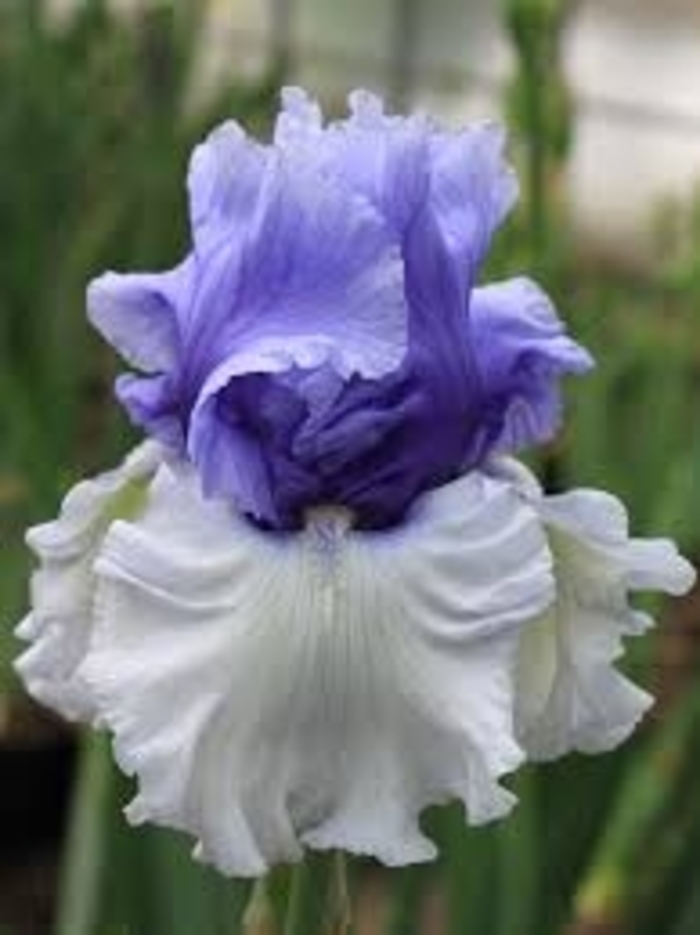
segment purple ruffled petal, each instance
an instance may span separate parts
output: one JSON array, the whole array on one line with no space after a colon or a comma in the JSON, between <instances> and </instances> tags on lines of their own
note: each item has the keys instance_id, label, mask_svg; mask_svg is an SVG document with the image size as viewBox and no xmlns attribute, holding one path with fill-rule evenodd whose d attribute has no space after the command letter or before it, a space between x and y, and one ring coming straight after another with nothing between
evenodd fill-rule
<instances>
[{"instance_id":1,"label":"purple ruffled petal","mask_svg":"<svg viewBox=\"0 0 700 935\"><path fill-rule=\"evenodd\" d=\"M250 139L235 121L227 121L212 131L204 141L195 148L189 165L188 184L192 232L195 250L204 253L224 242L244 240L248 228L255 223L256 213L265 197L265 187L274 171L275 152Z\"/></svg>"},{"instance_id":2,"label":"purple ruffled petal","mask_svg":"<svg viewBox=\"0 0 700 935\"><path fill-rule=\"evenodd\" d=\"M147 377L125 374L118 377L115 388L117 397L126 410L132 422L146 431L154 438L181 454L185 452L187 428L187 413L180 404L180 394L174 377L170 374L165 373Z\"/></svg>"},{"instance_id":3,"label":"purple ruffled petal","mask_svg":"<svg viewBox=\"0 0 700 935\"><path fill-rule=\"evenodd\" d=\"M525 447L549 440L558 429L561 411L559 381L566 374L583 374L593 366L593 360L587 351L568 336L549 299L536 284L526 278L521 277L476 289L472 292L470 315L473 345L483 379L486 406L498 420L498 434L493 443L493 450L513 453Z\"/></svg>"},{"instance_id":4,"label":"purple ruffled petal","mask_svg":"<svg viewBox=\"0 0 700 935\"><path fill-rule=\"evenodd\" d=\"M441 133L434 136L431 142L431 210L445 245L454 261L469 270L470 285L474 282L478 268L484 258L494 232L503 221L517 199L518 185L515 175L503 158L505 135L502 128L493 123L482 123L453 134Z\"/></svg>"},{"instance_id":5,"label":"purple ruffled petal","mask_svg":"<svg viewBox=\"0 0 700 935\"><path fill-rule=\"evenodd\" d=\"M427 119L419 116L400 118L384 116L382 101L367 91L351 93L349 100L351 115L347 120L331 125L326 135L326 147L329 160L344 183L367 198L382 214L399 234L403 234L415 215L430 197L430 170L429 151L431 128Z\"/></svg>"},{"instance_id":6,"label":"purple ruffled petal","mask_svg":"<svg viewBox=\"0 0 700 935\"><path fill-rule=\"evenodd\" d=\"M586 370L589 356L566 336L546 297L525 279L474 290L474 283L491 238L515 199L517 184L503 157L503 131L487 123L448 133L422 114L404 118L385 114L381 100L365 91L350 95L350 117L324 126L320 106L300 89L286 89L271 146L252 142L238 125L229 122L213 132L193 153L188 177L193 251L172 273L101 277L90 288L90 313L95 324L132 364L151 375L122 377L117 393L134 421L196 464L206 494L227 497L262 523L277 528L294 528L314 504L341 503L355 511L357 524L375 529L398 521L418 495L480 465L493 451L512 450L551 436L558 419L558 379L565 373Z\"/></svg>"},{"instance_id":7,"label":"purple ruffled petal","mask_svg":"<svg viewBox=\"0 0 700 935\"><path fill-rule=\"evenodd\" d=\"M245 197L236 198L230 178L220 165L224 155L234 156L215 133L213 141L198 148L190 175L194 228L208 233L200 239L205 244L214 242L217 249L201 251L199 284L192 313L188 349L191 369L210 372L225 359L245 352L253 345L270 349L271 360L256 362L263 370L277 370L279 353L286 352L288 361L310 356L303 348L304 340L320 349L345 376L355 371L371 377L395 368L406 351L406 313L400 245L381 216L366 202L291 156L274 152L266 158L253 211L240 209ZM219 184L206 189L200 177L207 165L217 166Z\"/></svg>"},{"instance_id":8,"label":"purple ruffled petal","mask_svg":"<svg viewBox=\"0 0 700 935\"><path fill-rule=\"evenodd\" d=\"M193 284L193 265L186 261L173 270L162 273L121 274L109 272L92 281L87 290L88 315L93 325L122 355L128 362L142 370L149 372L168 370L176 366L180 352L180 316L191 300Z\"/></svg>"}]
</instances>

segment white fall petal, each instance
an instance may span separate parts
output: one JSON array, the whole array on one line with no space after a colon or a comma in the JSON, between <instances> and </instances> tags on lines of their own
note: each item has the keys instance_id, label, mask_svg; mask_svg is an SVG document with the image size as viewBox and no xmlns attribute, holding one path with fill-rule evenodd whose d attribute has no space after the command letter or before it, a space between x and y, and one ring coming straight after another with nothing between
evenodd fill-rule
<instances>
[{"instance_id":1,"label":"white fall petal","mask_svg":"<svg viewBox=\"0 0 700 935\"><path fill-rule=\"evenodd\" d=\"M132 822L152 821L184 830L198 838L197 855L229 874L256 875L278 862L298 859L304 847L346 849L398 865L431 858L436 848L419 832L418 817L425 805L460 798L472 824L504 815L514 801L498 781L527 755L544 760L572 749L593 751L610 748L628 736L649 700L614 668L623 636L641 631L648 621L628 608L628 591L652 587L678 594L691 586L694 572L668 541L629 539L625 511L616 499L593 490L546 498L528 470L507 458L419 498L403 525L382 532L357 532L342 507L310 510L305 529L297 533L262 533L222 501L204 500L191 469L163 459L159 447L149 443L136 450L118 470L75 487L56 521L30 531L29 542L42 563L33 580L33 611L18 630L31 644L17 663L29 692L67 716L91 720L112 729L119 764L138 778L139 792L127 811Z\"/></svg>"},{"instance_id":2,"label":"white fall petal","mask_svg":"<svg viewBox=\"0 0 700 935\"><path fill-rule=\"evenodd\" d=\"M514 799L497 781L523 759L513 735L512 671L521 627L553 601L550 556L535 512L510 486L476 473L420 498L404 526L378 534L351 530L348 513L330 508L310 512L305 530L297 534L262 533L221 502L201 499L195 479L185 471L164 467L154 479L144 511L137 519L113 523L95 564L99 583L91 646L79 673L97 700L100 718L114 732L116 757L125 771L138 775L139 793L127 811L132 822L151 821L186 830L198 838L197 854L228 874L257 875L276 862L299 859L304 845L371 854L391 865L433 858L436 849L418 828L418 814L428 804L460 798L472 823L490 820L509 811Z\"/></svg>"},{"instance_id":3,"label":"white fall petal","mask_svg":"<svg viewBox=\"0 0 700 935\"><path fill-rule=\"evenodd\" d=\"M32 643L15 665L31 695L70 719L91 719L94 714L94 705L86 686L76 673L86 652L92 629L95 582L93 564L107 529L116 516L129 513L160 462L159 446L149 442L137 447L120 467L97 478L79 483L64 500L60 516L54 521L34 527L27 533L27 542L40 560L40 567L32 577L32 611L17 628L17 636Z\"/></svg>"},{"instance_id":4,"label":"white fall petal","mask_svg":"<svg viewBox=\"0 0 700 935\"><path fill-rule=\"evenodd\" d=\"M620 501L603 491L582 489L555 496L543 496L533 476L514 461L503 461L497 474L510 477L526 499L537 509L550 540L556 585L556 601L530 626L523 629L516 673L516 725L518 738L531 759L549 760L573 750L591 753L612 749L628 737L653 700L614 667L623 650L622 637L639 633L649 625L648 618L629 607L629 591L657 590L678 596L692 587L696 573L670 540L630 538L626 511Z\"/></svg>"}]
</instances>

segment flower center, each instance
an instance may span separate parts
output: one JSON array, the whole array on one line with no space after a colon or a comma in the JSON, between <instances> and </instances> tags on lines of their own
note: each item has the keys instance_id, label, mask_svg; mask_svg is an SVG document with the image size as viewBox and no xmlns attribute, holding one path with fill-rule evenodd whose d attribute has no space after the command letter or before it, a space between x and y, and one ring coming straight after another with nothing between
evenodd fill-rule
<instances>
[{"instance_id":1,"label":"flower center","mask_svg":"<svg viewBox=\"0 0 700 935\"><path fill-rule=\"evenodd\" d=\"M304 527L311 552L317 565L324 585L329 586L336 581L336 573L338 569L338 559L347 533L354 526L355 514L351 510L341 505L319 505L306 510Z\"/></svg>"},{"instance_id":2,"label":"flower center","mask_svg":"<svg viewBox=\"0 0 700 935\"><path fill-rule=\"evenodd\" d=\"M320 505L306 509L304 516L304 525L306 530L310 535L314 543L321 551L334 550L340 541L353 526L355 522L355 515L353 511L343 505Z\"/></svg>"}]
</instances>

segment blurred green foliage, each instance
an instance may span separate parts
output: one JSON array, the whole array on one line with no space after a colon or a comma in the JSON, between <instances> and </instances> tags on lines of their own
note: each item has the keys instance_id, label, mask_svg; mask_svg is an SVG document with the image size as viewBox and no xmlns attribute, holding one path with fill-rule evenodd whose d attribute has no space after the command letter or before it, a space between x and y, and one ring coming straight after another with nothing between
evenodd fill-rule
<instances>
[{"instance_id":1,"label":"blurred green foliage","mask_svg":"<svg viewBox=\"0 0 700 935\"><path fill-rule=\"evenodd\" d=\"M129 430L109 396L116 362L85 324L84 289L88 278L106 268L158 268L175 262L187 236L183 178L190 146L212 122L231 114L252 129L266 127L276 102L277 74L254 85L230 84L197 109L188 104L203 3L161 4L134 18L116 19L101 0L86 0L71 18L50 27L40 0L6 0L0 6L0 573L0 692L10 692L11 625L26 602L28 559L20 539L26 523L51 515L61 492L86 471L108 465L127 447ZM541 457L541 468L551 487L583 483L612 489L629 504L635 528L674 535L689 553L700 556L700 263L700 201L681 238L666 234L658 267L633 278L593 266L572 244L558 192L571 136L570 104L557 59L558 39L567 10L555 0L508 0L504 10L521 66L507 99L525 186L523 207L497 243L489 272L504 275L532 269L544 280L575 333L599 359L595 375L570 387L567 428ZM382 915L389 935L416 935L430 897L438 893L450 935L585 935L604 922L612 933L689 935L700 930L700 888L694 870L700 860L700 810L694 792L700 754L698 678L676 690L677 700L633 743L611 757L577 758L522 773L514 783L522 803L511 820L497 827L465 831L458 808L437 810L426 817L445 850L435 867L399 870L383 877ZM59 888L57 931L62 935L239 933L248 886L229 883L190 861L186 841L159 830L128 831L117 811L126 783L115 775L102 739L90 738L82 750ZM272 881L272 903L282 910L288 899L288 876L283 870ZM365 893L366 867L353 864L354 893ZM658 646L635 660L646 672L663 647Z\"/></svg>"}]
</instances>

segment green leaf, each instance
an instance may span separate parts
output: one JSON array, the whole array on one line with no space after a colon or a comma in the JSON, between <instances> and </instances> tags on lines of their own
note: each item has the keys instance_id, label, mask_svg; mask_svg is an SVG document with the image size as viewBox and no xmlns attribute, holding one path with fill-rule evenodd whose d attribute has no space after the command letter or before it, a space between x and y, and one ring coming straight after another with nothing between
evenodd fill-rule
<instances>
[{"instance_id":1,"label":"green leaf","mask_svg":"<svg viewBox=\"0 0 700 935\"><path fill-rule=\"evenodd\" d=\"M90 731L84 736L69 823L69 827L58 892L58 907L56 935L96 935L100 913L102 879L107 867L110 798L112 789L112 770L106 737Z\"/></svg>"}]
</instances>

